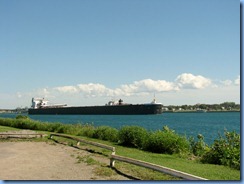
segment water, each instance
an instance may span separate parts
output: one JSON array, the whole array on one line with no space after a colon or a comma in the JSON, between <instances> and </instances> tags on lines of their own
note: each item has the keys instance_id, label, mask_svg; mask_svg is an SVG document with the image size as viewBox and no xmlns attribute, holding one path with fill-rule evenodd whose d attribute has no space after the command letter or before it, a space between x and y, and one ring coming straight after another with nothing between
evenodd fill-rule
<instances>
[{"instance_id":1,"label":"water","mask_svg":"<svg viewBox=\"0 0 244 184\"><path fill-rule=\"evenodd\" d=\"M149 130L155 131L156 130L162 129L162 127L167 125L169 128L175 130L175 132L184 135L188 137L192 136L196 138L198 134L202 134L206 143L211 144L213 143L214 139L218 138L219 133L223 135L225 129L228 131L235 131L240 134L240 112L217 112L215 113L164 113L160 115L28 115L32 119L47 122L60 122L69 124L82 123L91 123L95 126L107 125L118 129L126 125L134 125L141 126ZM9 117L11 118L16 116L16 114L0 114L0 117Z\"/></svg>"}]
</instances>

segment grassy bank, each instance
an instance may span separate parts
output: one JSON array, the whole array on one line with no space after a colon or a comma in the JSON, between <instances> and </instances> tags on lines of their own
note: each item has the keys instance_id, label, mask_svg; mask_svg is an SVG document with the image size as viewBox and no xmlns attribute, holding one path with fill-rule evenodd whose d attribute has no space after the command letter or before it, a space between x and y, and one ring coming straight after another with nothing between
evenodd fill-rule
<instances>
[{"instance_id":1,"label":"grassy bank","mask_svg":"<svg viewBox=\"0 0 244 184\"><path fill-rule=\"evenodd\" d=\"M129 148L110 142L96 139L92 138L83 137L79 136L83 139L94 141L113 146L116 148L116 154L145 161L178 170L185 172L212 180L240 180L240 171L224 166L209 164L202 164L195 160L191 160L182 158L180 158L176 155L162 154L147 152L133 148ZM125 172L129 175L137 177L142 179L149 180L175 180L176 178L171 177L166 175L166 176L161 173L153 171L136 166L131 165L117 162L116 166L119 171ZM12 131L21 130L12 127L0 126L0 132L7 131ZM109 155L108 150L107 152L101 149L102 148L92 147L91 149L96 153L101 153ZM71 141L72 140L66 140L70 146L72 145Z\"/></svg>"},{"instance_id":2,"label":"grassy bank","mask_svg":"<svg viewBox=\"0 0 244 184\"><path fill-rule=\"evenodd\" d=\"M153 132L148 132L144 129L140 127L127 126L122 128L119 130L109 127L101 126L103 127L97 127L87 124L82 124L70 125L58 123L45 123L23 118L9 119L0 118L0 123L1 125L19 128L62 133L73 135L103 143L115 146L117 154L149 162L168 167L209 179L218 180L240 180L240 171L226 166L214 164L203 164L201 159L204 155L210 158L216 158L213 156L218 156L228 153L227 157L220 157L225 161L230 161L230 160L238 162L240 159L240 155L238 154L239 144L238 145L239 136L233 132L231 133L226 132L228 137L226 139L222 138L216 140L214 145L210 146L204 145L203 136L199 136L199 140L196 141L192 140L188 140L184 137L180 136L172 130L167 127L165 127L161 130ZM226 147L234 146L230 153L226 152L223 153L224 149L220 148L224 145ZM152 142L154 147L159 147L152 152ZM218 145L219 150L213 152L214 149L215 151ZM229 145L231 140L233 144ZM237 153L232 154L233 151Z\"/></svg>"}]
</instances>

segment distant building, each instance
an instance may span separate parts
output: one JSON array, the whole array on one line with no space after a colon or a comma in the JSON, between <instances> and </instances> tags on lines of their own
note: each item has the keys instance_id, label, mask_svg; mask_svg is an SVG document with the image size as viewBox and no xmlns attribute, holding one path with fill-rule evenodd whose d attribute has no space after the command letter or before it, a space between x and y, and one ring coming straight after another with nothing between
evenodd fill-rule
<instances>
[{"instance_id":1,"label":"distant building","mask_svg":"<svg viewBox=\"0 0 244 184\"><path fill-rule=\"evenodd\" d=\"M170 110L166 107L161 108L164 110L162 111L166 111Z\"/></svg>"}]
</instances>

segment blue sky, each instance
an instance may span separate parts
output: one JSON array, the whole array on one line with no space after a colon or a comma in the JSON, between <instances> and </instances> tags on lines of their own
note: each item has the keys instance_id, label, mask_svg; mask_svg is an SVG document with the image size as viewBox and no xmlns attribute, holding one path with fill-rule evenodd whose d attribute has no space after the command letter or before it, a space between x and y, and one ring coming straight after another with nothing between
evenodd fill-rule
<instances>
[{"instance_id":1,"label":"blue sky","mask_svg":"<svg viewBox=\"0 0 244 184\"><path fill-rule=\"evenodd\" d=\"M71 105L101 105L112 99L123 98L125 102L138 103L146 103L152 100L154 92L158 101L166 105L175 104L218 103L229 101L240 103L240 1L234 0L131 0L1 0L0 4L0 65L0 108L15 108L19 106L29 106L32 97L44 97L55 103L67 103Z\"/></svg>"}]
</instances>

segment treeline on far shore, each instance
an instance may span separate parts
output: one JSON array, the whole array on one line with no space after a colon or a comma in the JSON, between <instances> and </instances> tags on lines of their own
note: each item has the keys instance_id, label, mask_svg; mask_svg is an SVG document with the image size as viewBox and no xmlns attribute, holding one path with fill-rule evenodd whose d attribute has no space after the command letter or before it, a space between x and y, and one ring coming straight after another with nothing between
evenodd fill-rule
<instances>
[{"instance_id":1,"label":"treeline on far shore","mask_svg":"<svg viewBox=\"0 0 244 184\"><path fill-rule=\"evenodd\" d=\"M107 126L102 126L96 127L90 124L73 124L51 123L36 121L29 118L28 116L19 115L15 118L0 118L0 125L18 128L61 133L77 136L83 136L112 142L127 147L133 147L138 149L155 153L174 154L187 159L191 159L193 158L203 163L215 164L228 166L232 168L240 170L240 135L234 131L231 132L225 131L223 136L219 135L218 139L216 139L212 145L207 145L204 141L204 135L199 134L196 141L193 137L188 137L177 134L175 131L166 126L162 127L162 130L153 131L149 131L142 127L138 126L124 126L119 129L117 129Z\"/></svg>"},{"instance_id":2,"label":"treeline on far shore","mask_svg":"<svg viewBox=\"0 0 244 184\"><path fill-rule=\"evenodd\" d=\"M240 104L236 104L235 102L223 102L225 103L217 104L200 104L200 103L193 105L177 105L179 106L174 105L164 106L163 108L165 112L196 112L200 111L199 112L203 111L208 112L236 112L240 111Z\"/></svg>"}]
</instances>

